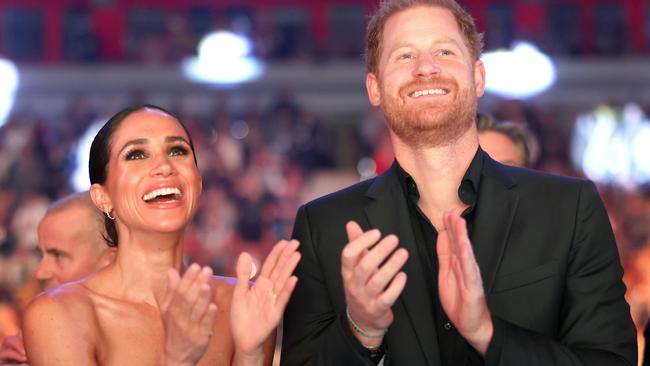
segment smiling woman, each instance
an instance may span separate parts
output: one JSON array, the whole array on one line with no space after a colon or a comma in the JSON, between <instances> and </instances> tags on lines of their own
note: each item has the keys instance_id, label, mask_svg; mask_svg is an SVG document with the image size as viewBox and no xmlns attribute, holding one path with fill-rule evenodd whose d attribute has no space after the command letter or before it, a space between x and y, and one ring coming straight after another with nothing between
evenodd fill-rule
<instances>
[{"instance_id":1,"label":"smiling woman","mask_svg":"<svg viewBox=\"0 0 650 366\"><path fill-rule=\"evenodd\" d=\"M103 270L81 281L64 285L41 295L26 310L24 326L26 352L31 365L205 365L254 365L271 364L276 329L296 281L292 273L299 259L296 241L281 241L276 245L263 265L256 283L248 286L253 262L248 254L242 253L237 265L237 280L214 276L210 268L183 264L183 239L185 228L196 211L202 188L191 138L184 126L172 115L159 107L145 105L127 108L110 119L96 135L91 148L89 168L93 203L105 214L105 223L111 242L118 247L116 260Z\"/></svg>"},{"instance_id":2,"label":"smiling woman","mask_svg":"<svg viewBox=\"0 0 650 366\"><path fill-rule=\"evenodd\" d=\"M162 155L176 156L174 161L178 161L180 157L187 157L191 155L195 172L194 176L198 177L197 162L192 139L184 125L178 121L167 111L157 106L147 105L145 106L135 106L126 108L115 115L100 129L91 145L89 163L89 174L91 184L105 185L107 180L111 154L111 148L115 148L114 153L119 156L114 162L122 162L126 170L120 170L129 176L129 169L139 171L146 162L151 161L148 157L154 145L149 136L165 127L170 128L169 133L181 133L177 135L163 136L164 144L162 148L171 150ZM133 134L120 134L127 137L125 141L119 141L116 135L113 141L113 137L116 131L126 119L136 119L141 120ZM111 207L109 210L99 207L106 213L105 224L111 245L118 246L118 239ZM157 193L152 191L144 193L150 195ZM165 187L169 189L180 189L177 187ZM197 190L200 195L201 186ZM130 139L133 135L138 137ZM142 161L136 165L137 160Z\"/></svg>"}]
</instances>

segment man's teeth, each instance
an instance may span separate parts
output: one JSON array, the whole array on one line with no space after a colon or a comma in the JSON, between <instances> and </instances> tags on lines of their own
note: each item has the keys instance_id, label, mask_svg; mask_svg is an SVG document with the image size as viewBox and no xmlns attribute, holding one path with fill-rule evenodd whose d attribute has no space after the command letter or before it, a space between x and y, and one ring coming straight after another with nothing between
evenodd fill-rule
<instances>
[{"instance_id":1,"label":"man's teeth","mask_svg":"<svg viewBox=\"0 0 650 366\"><path fill-rule=\"evenodd\" d=\"M446 95L447 91L443 89L431 89L427 90L419 90L412 93L412 97L417 98L421 96L432 95Z\"/></svg>"},{"instance_id":2,"label":"man's teeth","mask_svg":"<svg viewBox=\"0 0 650 366\"><path fill-rule=\"evenodd\" d=\"M144 195L143 198L145 201L149 201L159 196L170 195L174 194L175 195L180 197L181 193L180 189L176 188L160 188L155 190Z\"/></svg>"}]
</instances>

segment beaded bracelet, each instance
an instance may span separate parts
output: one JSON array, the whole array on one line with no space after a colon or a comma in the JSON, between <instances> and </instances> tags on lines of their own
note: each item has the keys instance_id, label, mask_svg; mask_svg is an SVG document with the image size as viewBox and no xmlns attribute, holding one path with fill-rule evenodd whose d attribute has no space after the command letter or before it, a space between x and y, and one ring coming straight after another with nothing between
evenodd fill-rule
<instances>
[{"instance_id":1,"label":"beaded bracelet","mask_svg":"<svg viewBox=\"0 0 650 366\"><path fill-rule=\"evenodd\" d=\"M352 326L355 331L367 338L376 339L381 339L385 336L386 330L384 330L379 334L373 334L369 333L359 326L352 318L349 311L349 309L346 305L346 316L351 326Z\"/></svg>"}]
</instances>

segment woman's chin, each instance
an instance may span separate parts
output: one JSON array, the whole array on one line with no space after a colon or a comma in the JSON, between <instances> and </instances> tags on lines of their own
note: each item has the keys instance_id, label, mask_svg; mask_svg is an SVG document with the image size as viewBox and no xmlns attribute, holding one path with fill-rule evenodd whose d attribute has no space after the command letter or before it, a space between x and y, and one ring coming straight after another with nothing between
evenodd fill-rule
<instances>
[{"instance_id":1,"label":"woman's chin","mask_svg":"<svg viewBox=\"0 0 650 366\"><path fill-rule=\"evenodd\" d=\"M149 225L150 231L165 234L183 233L187 225L187 221L183 221L176 219L174 220L163 220L157 221L151 225Z\"/></svg>"}]
</instances>

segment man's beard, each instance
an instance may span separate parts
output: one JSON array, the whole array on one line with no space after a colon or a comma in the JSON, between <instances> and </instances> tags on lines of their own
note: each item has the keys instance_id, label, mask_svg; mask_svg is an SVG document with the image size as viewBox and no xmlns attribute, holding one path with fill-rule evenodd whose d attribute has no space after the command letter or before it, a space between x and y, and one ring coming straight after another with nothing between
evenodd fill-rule
<instances>
[{"instance_id":1,"label":"man's beard","mask_svg":"<svg viewBox=\"0 0 650 366\"><path fill-rule=\"evenodd\" d=\"M405 144L414 148L426 148L444 146L454 143L475 123L477 100L473 83L470 88L460 89L455 81L445 80L442 84L450 91L457 90L456 98L452 101L422 101L413 105L400 106L398 97L391 97L386 94L383 86L381 86L382 110L389 127ZM431 85L442 85L437 82L426 82L418 81L400 89L400 95L405 95L404 90L425 89L431 89Z\"/></svg>"}]
</instances>

